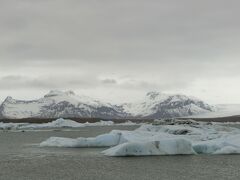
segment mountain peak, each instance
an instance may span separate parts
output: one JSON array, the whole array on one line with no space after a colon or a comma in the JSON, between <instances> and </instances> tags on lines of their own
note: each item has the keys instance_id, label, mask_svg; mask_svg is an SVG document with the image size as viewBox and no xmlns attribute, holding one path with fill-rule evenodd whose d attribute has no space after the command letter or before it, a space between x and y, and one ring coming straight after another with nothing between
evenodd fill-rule
<instances>
[{"instance_id":1,"label":"mountain peak","mask_svg":"<svg viewBox=\"0 0 240 180\"><path fill-rule=\"evenodd\" d=\"M48 97L61 96L65 95L70 96L71 95L75 95L75 93L71 90L67 91L63 92L65 91L55 90L51 90L49 93L44 96L45 98Z\"/></svg>"},{"instance_id":2,"label":"mountain peak","mask_svg":"<svg viewBox=\"0 0 240 180\"><path fill-rule=\"evenodd\" d=\"M68 91L66 91L65 94L68 95L76 95L74 91L70 90Z\"/></svg>"},{"instance_id":3,"label":"mountain peak","mask_svg":"<svg viewBox=\"0 0 240 180\"><path fill-rule=\"evenodd\" d=\"M156 91L152 91L150 92L149 92L145 95L151 99L154 99L162 93Z\"/></svg>"},{"instance_id":4,"label":"mountain peak","mask_svg":"<svg viewBox=\"0 0 240 180\"><path fill-rule=\"evenodd\" d=\"M4 102L8 102L12 103L16 101L10 96L7 96L7 97Z\"/></svg>"}]
</instances>

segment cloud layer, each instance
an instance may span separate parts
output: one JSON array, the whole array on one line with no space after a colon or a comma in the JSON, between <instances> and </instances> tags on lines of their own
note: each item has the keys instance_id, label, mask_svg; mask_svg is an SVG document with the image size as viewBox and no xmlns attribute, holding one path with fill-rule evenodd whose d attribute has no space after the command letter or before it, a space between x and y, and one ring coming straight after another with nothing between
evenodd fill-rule
<instances>
[{"instance_id":1,"label":"cloud layer","mask_svg":"<svg viewBox=\"0 0 240 180\"><path fill-rule=\"evenodd\" d=\"M240 24L238 20L240 13L239 8L240 2L236 0L204 0L200 1L182 0L152 0L148 1L142 0L128 0L118 1L106 0L100 1L94 0L90 1L74 0L45 0L39 1L25 0L21 1L15 0L1 0L0 6L0 101L8 94L21 98L41 96L50 89L72 89L79 93L96 96L105 99L116 101L128 100L131 94L136 98L151 90L187 93L209 101L213 103L240 103L240 98L237 93L240 89L239 81L240 75L238 68L240 64Z\"/></svg>"}]
</instances>

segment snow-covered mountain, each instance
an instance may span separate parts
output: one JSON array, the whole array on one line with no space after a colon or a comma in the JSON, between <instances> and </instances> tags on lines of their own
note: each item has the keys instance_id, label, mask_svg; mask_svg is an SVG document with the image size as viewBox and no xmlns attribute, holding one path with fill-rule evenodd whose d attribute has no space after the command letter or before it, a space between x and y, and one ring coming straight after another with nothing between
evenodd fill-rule
<instances>
[{"instance_id":1,"label":"snow-covered mountain","mask_svg":"<svg viewBox=\"0 0 240 180\"><path fill-rule=\"evenodd\" d=\"M75 95L75 93L71 91L64 92L60 91L51 91L41 99L29 101L16 100L11 97L7 97L0 107L0 118L16 119L27 118L78 118L82 117L95 118L93 117L102 118L125 118L129 117L148 118L156 118L179 117L194 115L210 112L214 110L214 107L207 104L200 100L193 98L188 97L184 95L169 95L156 92L151 92L147 93L146 97L140 102L136 103L127 103L119 105L115 105L108 103L104 103L86 96L81 96Z\"/></svg>"},{"instance_id":2,"label":"snow-covered mountain","mask_svg":"<svg viewBox=\"0 0 240 180\"><path fill-rule=\"evenodd\" d=\"M124 112L131 114L131 115L136 117L155 118L161 118L178 117L182 117L200 114L202 114L214 111L214 106L211 106L204 102L195 98L186 96L184 95L173 95L165 94L157 92L151 92L147 93L145 98L141 101L136 103L132 103L124 104L123 106Z\"/></svg>"},{"instance_id":3,"label":"snow-covered mountain","mask_svg":"<svg viewBox=\"0 0 240 180\"><path fill-rule=\"evenodd\" d=\"M118 107L107 103L103 103L97 100L95 100L89 97L83 96L78 96L72 91L63 92L61 91L51 91L42 98L37 100L29 101L16 100L11 97L7 97L0 107L0 117L5 118L13 119L22 118L57 118L61 117L66 118L66 117L70 118L79 117L90 117L113 118L118 118L123 116L124 114Z\"/></svg>"}]
</instances>

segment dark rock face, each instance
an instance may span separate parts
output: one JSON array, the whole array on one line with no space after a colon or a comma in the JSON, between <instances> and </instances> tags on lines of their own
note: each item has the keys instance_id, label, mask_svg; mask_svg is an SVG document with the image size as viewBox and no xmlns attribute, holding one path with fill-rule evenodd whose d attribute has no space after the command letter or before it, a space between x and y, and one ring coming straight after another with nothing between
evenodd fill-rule
<instances>
[{"instance_id":1,"label":"dark rock face","mask_svg":"<svg viewBox=\"0 0 240 180\"><path fill-rule=\"evenodd\" d=\"M3 119L4 117L2 113L3 111L3 107L4 106L0 105L0 119Z\"/></svg>"},{"instance_id":2,"label":"dark rock face","mask_svg":"<svg viewBox=\"0 0 240 180\"><path fill-rule=\"evenodd\" d=\"M44 106L42 107L40 117L49 118L61 118L59 117L66 118L72 118L85 117L96 118L94 117L103 118L120 118L124 116L125 115L117 110L117 109L110 107L103 106L99 107L95 107L90 105L84 104L84 106L83 108L81 103L76 106L68 102L64 101L61 102L56 104L52 104L48 106Z\"/></svg>"}]
</instances>

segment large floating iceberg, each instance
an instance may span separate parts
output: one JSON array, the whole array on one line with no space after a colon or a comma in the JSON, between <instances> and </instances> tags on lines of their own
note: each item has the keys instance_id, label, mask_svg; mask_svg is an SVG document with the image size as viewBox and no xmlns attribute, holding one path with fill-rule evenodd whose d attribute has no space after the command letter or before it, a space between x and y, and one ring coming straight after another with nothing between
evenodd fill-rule
<instances>
[{"instance_id":1,"label":"large floating iceberg","mask_svg":"<svg viewBox=\"0 0 240 180\"><path fill-rule=\"evenodd\" d=\"M110 147L102 152L102 153L108 156L125 156L158 155L175 155L179 154L183 155L194 154L233 154L240 153L240 130L232 127L222 126L218 124L206 123L200 123L195 121L185 120L159 120L150 125L143 125L139 128L133 131L114 130L107 134L100 135L96 137L71 139L70 138L52 137L48 139L40 144L41 147Z\"/></svg>"}]
</instances>

